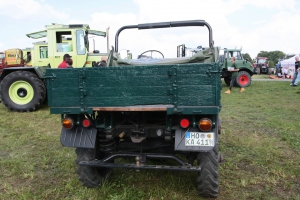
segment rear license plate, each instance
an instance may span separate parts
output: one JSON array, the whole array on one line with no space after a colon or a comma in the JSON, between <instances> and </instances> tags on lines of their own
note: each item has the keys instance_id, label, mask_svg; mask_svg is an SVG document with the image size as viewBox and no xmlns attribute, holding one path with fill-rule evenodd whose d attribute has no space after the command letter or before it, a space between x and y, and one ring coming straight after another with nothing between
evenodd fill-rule
<instances>
[{"instance_id":1,"label":"rear license plate","mask_svg":"<svg viewBox=\"0 0 300 200\"><path fill-rule=\"evenodd\" d=\"M212 132L205 133L199 132L186 132L185 135L185 146L214 146L214 133Z\"/></svg>"}]
</instances>

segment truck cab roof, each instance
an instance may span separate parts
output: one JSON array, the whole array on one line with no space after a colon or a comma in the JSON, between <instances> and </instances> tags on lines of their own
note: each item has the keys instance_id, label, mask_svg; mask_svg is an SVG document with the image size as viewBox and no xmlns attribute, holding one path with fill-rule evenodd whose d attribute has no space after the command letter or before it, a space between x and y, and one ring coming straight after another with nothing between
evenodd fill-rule
<instances>
[{"instance_id":1,"label":"truck cab roof","mask_svg":"<svg viewBox=\"0 0 300 200\"><path fill-rule=\"evenodd\" d=\"M35 39L46 37L47 37L47 30L60 29L76 29L80 28L85 29L88 33L88 34L100 36L106 37L106 32L95 30L90 30L90 29L89 25L85 24L73 24L67 25L57 24L54 24L50 25L46 25L46 30L44 30L27 34L26 35L27 37Z\"/></svg>"}]
</instances>

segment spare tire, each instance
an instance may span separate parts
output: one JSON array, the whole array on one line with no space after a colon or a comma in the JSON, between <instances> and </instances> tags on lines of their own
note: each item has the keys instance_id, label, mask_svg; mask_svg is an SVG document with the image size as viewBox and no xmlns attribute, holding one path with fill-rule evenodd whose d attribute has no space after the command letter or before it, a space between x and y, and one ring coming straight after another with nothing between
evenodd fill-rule
<instances>
[{"instance_id":1,"label":"spare tire","mask_svg":"<svg viewBox=\"0 0 300 200\"><path fill-rule=\"evenodd\" d=\"M9 110L21 112L29 112L37 110L44 100L46 95L46 90L45 85L41 79L35 74L31 72L25 71L16 71L9 74L2 80L1 84L1 88L0 92L3 103Z\"/></svg>"}]
</instances>

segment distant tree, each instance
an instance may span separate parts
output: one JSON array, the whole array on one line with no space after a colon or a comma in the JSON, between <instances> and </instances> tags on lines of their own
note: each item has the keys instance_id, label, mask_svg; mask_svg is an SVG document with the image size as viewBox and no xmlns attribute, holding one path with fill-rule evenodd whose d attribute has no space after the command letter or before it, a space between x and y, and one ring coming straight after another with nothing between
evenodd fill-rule
<instances>
[{"instance_id":1,"label":"distant tree","mask_svg":"<svg viewBox=\"0 0 300 200\"><path fill-rule=\"evenodd\" d=\"M242 54L243 58L246 59L253 64L253 61L251 57L248 53L244 53L246 54Z\"/></svg>"},{"instance_id":2,"label":"distant tree","mask_svg":"<svg viewBox=\"0 0 300 200\"><path fill-rule=\"evenodd\" d=\"M269 51L271 52L265 51L260 51L257 55L257 57L267 57L268 59L268 61L272 61L274 66L276 62L277 63L279 58L283 58L285 57L285 53L281 51L275 50L277 51Z\"/></svg>"},{"instance_id":3,"label":"distant tree","mask_svg":"<svg viewBox=\"0 0 300 200\"><path fill-rule=\"evenodd\" d=\"M267 51L260 51L257 56L258 57L268 57L269 56L269 52Z\"/></svg>"},{"instance_id":4,"label":"distant tree","mask_svg":"<svg viewBox=\"0 0 300 200\"><path fill-rule=\"evenodd\" d=\"M275 65L273 61L269 61L269 67L274 67Z\"/></svg>"}]
</instances>

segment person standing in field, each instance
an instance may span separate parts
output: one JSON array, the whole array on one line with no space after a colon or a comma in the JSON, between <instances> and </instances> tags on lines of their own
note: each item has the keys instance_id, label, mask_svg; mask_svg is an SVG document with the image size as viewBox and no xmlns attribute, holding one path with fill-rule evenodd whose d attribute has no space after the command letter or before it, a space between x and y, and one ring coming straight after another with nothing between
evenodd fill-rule
<instances>
[{"instance_id":1,"label":"person standing in field","mask_svg":"<svg viewBox=\"0 0 300 200\"><path fill-rule=\"evenodd\" d=\"M236 68L235 57L231 57L232 64L231 68L232 67L230 71L231 71L232 74L231 79L230 85L229 89L224 93L226 94L230 94L231 92L231 90L235 82L238 75L238 73L239 69ZM245 90L244 88L239 85L240 89L240 92L244 92Z\"/></svg>"},{"instance_id":2,"label":"person standing in field","mask_svg":"<svg viewBox=\"0 0 300 200\"><path fill-rule=\"evenodd\" d=\"M290 85L293 86L297 86L298 82L299 82L300 76L299 69L300 71L299 62L299 58L297 55L295 58L295 70L293 79Z\"/></svg>"}]
</instances>

